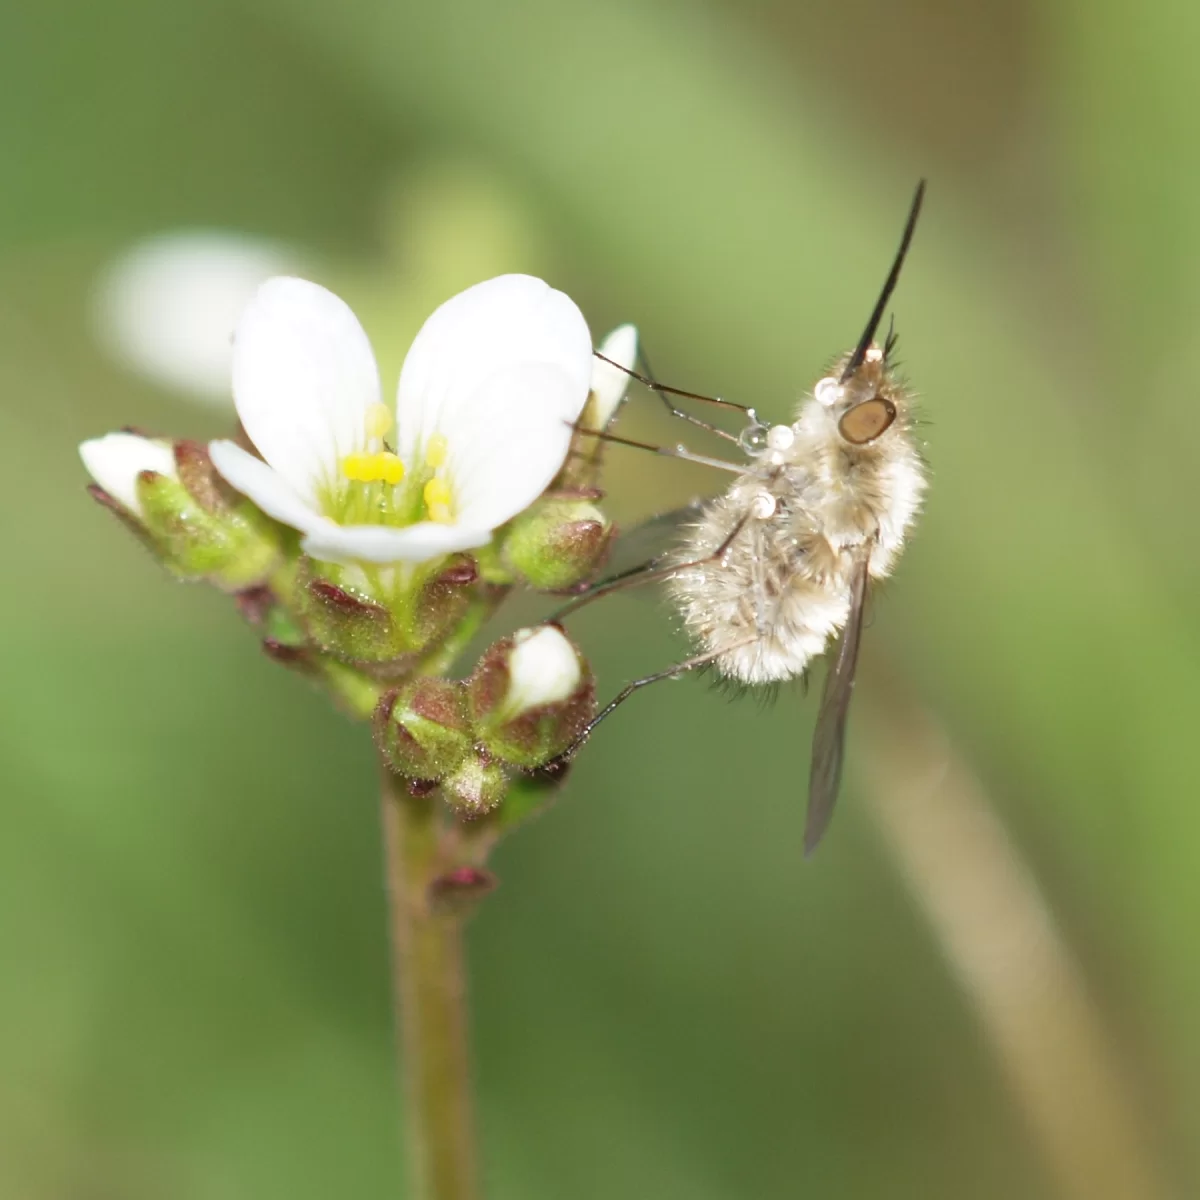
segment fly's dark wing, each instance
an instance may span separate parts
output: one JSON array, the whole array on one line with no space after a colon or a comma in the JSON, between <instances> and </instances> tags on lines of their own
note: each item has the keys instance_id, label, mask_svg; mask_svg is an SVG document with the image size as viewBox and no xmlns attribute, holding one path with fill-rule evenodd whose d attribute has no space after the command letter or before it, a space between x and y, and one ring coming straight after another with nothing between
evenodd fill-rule
<instances>
[{"instance_id":1,"label":"fly's dark wing","mask_svg":"<svg viewBox=\"0 0 1200 1200\"><path fill-rule=\"evenodd\" d=\"M643 566L662 557L679 544L683 530L698 521L703 512L705 501L694 499L681 507L654 515L621 532L607 566L606 574L620 573L635 567Z\"/></svg>"},{"instance_id":2,"label":"fly's dark wing","mask_svg":"<svg viewBox=\"0 0 1200 1200\"><path fill-rule=\"evenodd\" d=\"M850 611L842 633L836 656L827 673L814 735L810 773L809 799L804 839L805 855L811 854L822 838L829 824L839 789L843 763L847 717L854 684L863 624L868 580L868 558L864 557L857 567L852 581Z\"/></svg>"}]
</instances>

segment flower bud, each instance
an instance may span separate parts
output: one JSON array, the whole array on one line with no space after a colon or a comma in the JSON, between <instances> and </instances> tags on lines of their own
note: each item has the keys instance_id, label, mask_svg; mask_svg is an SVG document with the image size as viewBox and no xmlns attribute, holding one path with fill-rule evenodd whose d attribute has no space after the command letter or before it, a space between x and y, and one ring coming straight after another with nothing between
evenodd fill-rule
<instances>
[{"instance_id":1,"label":"flower bud","mask_svg":"<svg viewBox=\"0 0 1200 1200\"><path fill-rule=\"evenodd\" d=\"M584 729L594 710L594 687L587 665L559 627L545 624L534 629L525 629L495 643L484 655L467 684L479 741L497 758L525 770L543 766L565 751Z\"/></svg>"},{"instance_id":2,"label":"flower bud","mask_svg":"<svg viewBox=\"0 0 1200 1200\"><path fill-rule=\"evenodd\" d=\"M456 771L472 751L473 739L465 687L462 683L432 678L421 678L383 697L376 711L375 724L376 740L391 769L411 780L440 781Z\"/></svg>"},{"instance_id":3,"label":"flower bud","mask_svg":"<svg viewBox=\"0 0 1200 1200\"><path fill-rule=\"evenodd\" d=\"M168 441L149 438L129 432L118 432L84 442L78 447L85 467L99 487L139 520L144 518L138 493L138 481L143 474L150 473L179 481L172 446Z\"/></svg>"},{"instance_id":4,"label":"flower bud","mask_svg":"<svg viewBox=\"0 0 1200 1200\"><path fill-rule=\"evenodd\" d=\"M262 581L278 560L279 545L268 520L224 486L214 471L204 447L184 440L173 443L123 431L85 442L79 448L85 466L99 487L95 497L119 514L170 570L187 579L206 578L227 590L238 591Z\"/></svg>"},{"instance_id":5,"label":"flower bud","mask_svg":"<svg viewBox=\"0 0 1200 1200\"><path fill-rule=\"evenodd\" d=\"M609 425L625 398L631 379L628 371L634 368L637 359L638 347L637 328L631 324L624 324L611 331L601 343L593 360L591 390L580 424L585 428L603 430Z\"/></svg>"},{"instance_id":6,"label":"flower bud","mask_svg":"<svg viewBox=\"0 0 1200 1200\"><path fill-rule=\"evenodd\" d=\"M442 782L442 788L445 799L458 814L466 818L476 818L484 815L496 808L504 798L507 790L507 777L501 765L478 753L468 756L455 772Z\"/></svg>"},{"instance_id":7,"label":"flower bud","mask_svg":"<svg viewBox=\"0 0 1200 1200\"><path fill-rule=\"evenodd\" d=\"M505 563L536 589L551 591L570 587L592 574L601 563L609 547L612 525L596 506L584 499L566 498L549 498L516 517L502 545Z\"/></svg>"},{"instance_id":8,"label":"flower bud","mask_svg":"<svg viewBox=\"0 0 1200 1200\"><path fill-rule=\"evenodd\" d=\"M590 394L577 423L578 432L573 437L570 453L559 475L556 486L560 488L578 488L594 485L603 457L604 441L594 436L594 431L603 431L612 423L626 395L632 377L623 368L632 369L637 358L637 329L627 323L615 329L604 339L593 357Z\"/></svg>"}]
</instances>

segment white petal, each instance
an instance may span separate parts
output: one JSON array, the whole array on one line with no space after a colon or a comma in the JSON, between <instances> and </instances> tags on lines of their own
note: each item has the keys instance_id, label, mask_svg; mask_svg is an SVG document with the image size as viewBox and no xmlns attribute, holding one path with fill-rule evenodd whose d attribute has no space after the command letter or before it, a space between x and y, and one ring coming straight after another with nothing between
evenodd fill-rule
<instances>
[{"instance_id":1,"label":"white petal","mask_svg":"<svg viewBox=\"0 0 1200 1200\"><path fill-rule=\"evenodd\" d=\"M603 429L607 426L624 399L630 382L630 375L598 357L593 362L591 384L592 402L587 414L590 421L595 421L593 428ZM638 340L636 326L625 324L613 330L601 343L598 350L604 357L628 369L633 369L637 356Z\"/></svg>"},{"instance_id":2,"label":"white petal","mask_svg":"<svg viewBox=\"0 0 1200 1200\"><path fill-rule=\"evenodd\" d=\"M426 522L403 528L372 525L339 526L331 522L326 522L307 535L302 545L304 552L321 561L339 563L362 561L379 563L408 562L419 563L458 551L476 548L487 544L491 537L490 530Z\"/></svg>"},{"instance_id":3,"label":"white petal","mask_svg":"<svg viewBox=\"0 0 1200 1200\"><path fill-rule=\"evenodd\" d=\"M553 366L563 378L554 419L573 423L586 401L591 379L591 342L586 322L573 300L540 280L526 275L505 275L476 285L449 300L430 316L409 349L400 378L397 407L398 453L409 463L436 430L453 440L454 433L469 426L489 403L489 382L526 366ZM503 397L505 404L521 401L508 390Z\"/></svg>"},{"instance_id":4,"label":"white petal","mask_svg":"<svg viewBox=\"0 0 1200 1200\"><path fill-rule=\"evenodd\" d=\"M380 400L378 373L367 337L348 306L334 294L311 282L282 276L264 283L238 324L234 347L233 388L238 414L249 438L272 467L285 477L299 496L315 504L317 486L335 478L340 458L365 446L365 411Z\"/></svg>"},{"instance_id":5,"label":"white petal","mask_svg":"<svg viewBox=\"0 0 1200 1200\"><path fill-rule=\"evenodd\" d=\"M191 393L208 402L231 407L230 380L233 334L238 319L260 285L268 278L295 270L301 256L291 248L248 236L217 231L193 231L154 236L139 243L114 262L100 280L95 300L96 331L102 343L123 363L157 384Z\"/></svg>"},{"instance_id":6,"label":"white petal","mask_svg":"<svg viewBox=\"0 0 1200 1200\"><path fill-rule=\"evenodd\" d=\"M510 684L503 706L508 713L515 714L565 700L578 688L582 675L578 655L574 647L557 627L546 625L535 629L520 630L514 636L514 646L509 659Z\"/></svg>"},{"instance_id":7,"label":"white petal","mask_svg":"<svg viewBox=\"0 0 1200 1200\"><path fill-rule=\"evenodd\" d=\"M494 529L528 507L543 492L562 466L572 437L572 423L562 415L565 408L578 402L577 384L555 365L536 363L511 368L488 379L467 402L459 406L453 424L442 425L449 444L446 468L458 520L472 527Z\"/></svg>"},{"instance_id":8,"label":"white petal","mask_svg":"<svg viewBox=\"0 0 1200 1200\"><path fill-rule=\"evenodd\" d=\"M140 516L141 510L136 491L138 475L144 471L151 471L174 478L178 478L173 449L168 442L149 439L129 433L112 433L103 437L86 441L80 445L79 450L84 466L97 484L130 511Z\"/></svg>"},{"instance_id":9,"label":"white petal","mask_svg":"<svg viewBox=\"0 0 1200 1200\"><path fill-rule=\"evenodd\" d=\"M213 465L231 486L246 496L264 512L278 521L304 532L309 532L327 524L335 528L332 522L317 513L307 501L298 495L287 480L270 466L232 442L223 440L209 443L209 452Z\"/></svg>"}]
</instances>

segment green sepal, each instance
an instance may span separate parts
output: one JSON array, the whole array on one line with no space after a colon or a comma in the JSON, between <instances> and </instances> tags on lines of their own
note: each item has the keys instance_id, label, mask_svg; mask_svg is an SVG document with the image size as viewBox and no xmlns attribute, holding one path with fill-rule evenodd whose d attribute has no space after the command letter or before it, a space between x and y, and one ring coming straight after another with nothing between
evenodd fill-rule
<instances>
[{"instance_id":1,"label":"green sepal","mask_svg":"<svg viewBox=\"0 0 1200 1200\"><path fill-rule=\"evenodd\" d=\"M412 658L412 649L403 629L398 629L388 608L348 582L339 568L320 563L322 576L315 575L316 565L309 558L301 557L297 574L295 602L309 638L326 652L346 662L366 664L396 663L403 658ZM323 577L326 572L334 578Z\"/></svg>"},{"instance_id":2,"label":"green sepal","mask_svg":"<svg viewBox=\"0 0 1200 1200\"><path fill-rule=\"evenodd\" d=\"M178 478L146 470L139 475L135 486L143 525L166 565L183 578L208 580L229 591L240 591L266 578L279 559L280 547L268 520L246 502L212 511L199 501Z\"/></svg>"},{"instance_id":3,"label":"green sepal","mask_svg":"<svg viewBox=\"0 0 1200 1200\"><path fill-rule=\"evenodd\" d=\"M394 679L410 672L421 654L429 650L452 631L465 616L475 593L479 575L473 559L465 555L456 555L427 564L360 567L317 562L303 555L298 563L294 602L310 638L326 652L345 662L366 668L383 678Z\"/></svg>"}]
</instances>

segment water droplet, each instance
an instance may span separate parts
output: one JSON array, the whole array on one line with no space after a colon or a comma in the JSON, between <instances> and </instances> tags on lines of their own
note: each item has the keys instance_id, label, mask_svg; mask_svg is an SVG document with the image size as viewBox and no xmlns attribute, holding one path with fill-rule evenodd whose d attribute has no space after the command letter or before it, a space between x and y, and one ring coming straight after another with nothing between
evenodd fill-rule
<instances>
[{"instance_id":1,"label":"water droplet","mask_svg":"<svg viewBox=\"0 0 1200 1200\"><path fill-rule=\"evenodd\" d=\"M752 457L756 457L764 452L768 444L768 426L756 422L743 429L739 435L738 440L739 445L744 452Z\"/></svg>"}]
</instances>

